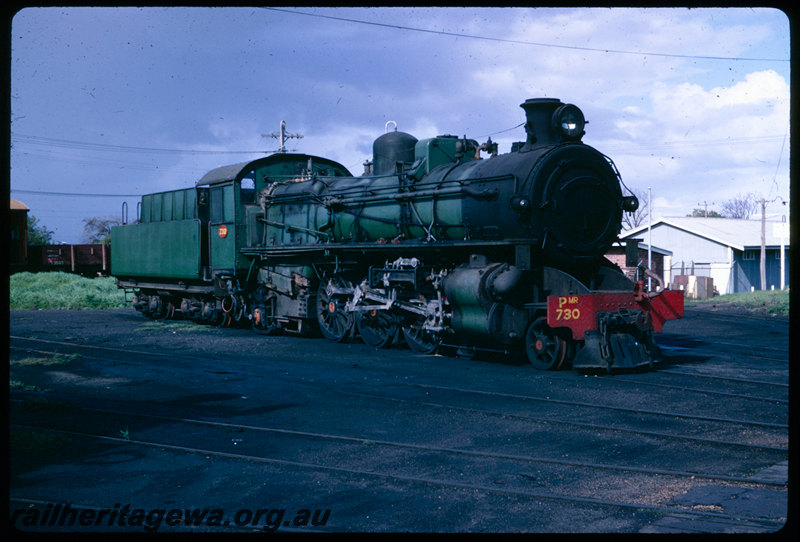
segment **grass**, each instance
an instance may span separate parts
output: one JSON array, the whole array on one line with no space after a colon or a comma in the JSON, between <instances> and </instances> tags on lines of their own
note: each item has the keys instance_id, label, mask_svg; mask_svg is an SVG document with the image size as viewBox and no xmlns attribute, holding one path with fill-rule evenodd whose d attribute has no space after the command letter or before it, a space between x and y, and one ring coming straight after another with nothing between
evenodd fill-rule
<instances>
[{"instance_id":1,"label":"grass","mask_svg":"<svg viewBox=\"0 0 800 542\"><path fill-rule=\"evenodd\" d=\"M44 366L63 365L80 358L81 354L57 354L47 357L27 357L19 359L9 359L9 365L23 367ZM46 392L51 390L39 388L37 385L30 385L18 380L9 379L9 390L15 390L41 392Z\"/></svg>"},{"instance_id":2,"label":"grass","mask_svg":"<svg viewBox=\"0 0 800 542\"><path fill-rule=\"evenodd\" d=\"M138 326L134 331L171 331L171 333L201 331L212 331L217 328L212 326L184 320L174 322L154 321L149 321Z\"/></svg>"},{"instance_id":3,"label":"grass","mask_svg":"<svg viewBox=\"0 0 800 542\"><path fill-rule=\"evenodd\" d=\"M59 272L35 273L24 272L11 275L9 279L9 309L98 309L121 308L129 306L125 299L124 291L117 288L114 277L100 277L91 279L69 273Z\"/></svg>"},{"instance_id":4,"label":"grass","mask_svg":"<svg viewBox=\"0 0 800 542\"><path fill-rule=\"evenodd\" d=\"M15 380L9 380L9 389L12 390L30 391L39 392L46 391L34 385L29 385L25 384L21 381Z\"/></svg>"},{"instance_id":5,"label":"grass","mask_svg":"<svg viewBox=\"0 0 800 542\"><path fill-rule=\"evenodd\" d=\"M752 312L758 312L779 315L788 315L790 304L790 290L787 288L783 290L756 291L747 293L729 294L723 295L703 300L686 300L687 307L693 304L702 305L728 305L748 310Z\"/></svg>"},{"instance_id":6,"label":"grass","mask_svg":"<svg viewBox=\"0 0 800 542\"><path fill-rule=\"evenodd\" d=\"M47 366L52 365L61 365L80 358L80 354L73 354L69 355L61 354L56 354L51 357L29 357L17 360L10 360L10 365L28 366L41 365Z\"/></svg>"}]
</instances>

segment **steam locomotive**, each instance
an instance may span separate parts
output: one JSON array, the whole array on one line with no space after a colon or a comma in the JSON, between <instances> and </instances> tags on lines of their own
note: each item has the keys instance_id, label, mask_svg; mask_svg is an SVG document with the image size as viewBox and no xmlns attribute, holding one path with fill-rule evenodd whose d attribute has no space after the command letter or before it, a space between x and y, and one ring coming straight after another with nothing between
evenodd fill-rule
<instances>
[{"instance_id":1,"label":"steam locomotive","mask_svg":"<svg viewBox=\"0 0 800 542\"><path fill-rule=\"evenodd\" d=\"M643 280L631 280L604 256L619 235L622 213L637 209L636 196L622 194L621 178L612 160L581 141L586 122L581 109L557 99L539 98L524 101L526 141L515 143L508 154L498 154L496 143L446 135L421 140L390 128L373 143L373 158L362 176L355 176L337 162L318 156L280 152L253 161L211 169L194 187L142 196L139 221L112 229L111 271L120 286L133 294L133 306L149 318L184 318L222 326L245 324L264 334L279 331L304 335L318 331L331 341L359 338L376 348L405 343L415 352L432 353L446 344L466 351L499 350L526 358L538 369L616 369L653 366L661 357L653 337L668 320L683 316L683 292L645 290Z\"/></svg>"}]
</instances>

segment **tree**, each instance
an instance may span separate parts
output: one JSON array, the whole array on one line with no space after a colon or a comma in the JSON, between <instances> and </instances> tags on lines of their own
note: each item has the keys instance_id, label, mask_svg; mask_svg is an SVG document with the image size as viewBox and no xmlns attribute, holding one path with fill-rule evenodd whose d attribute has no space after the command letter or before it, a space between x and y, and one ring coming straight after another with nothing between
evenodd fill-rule
<instances>
[{"instance_id":1,"label":"tree","mask_svg":"<svg viewBox=\"0 0 800 542\"><path fill-rule=\"evenodd\" d=\"M111 240L111 227L122 224L120 219L95 217L88 219L84 219L83 241L93 244L95 243L110 244Z\"/></svg>"},{"instance_id":2,"label":"tree","mask_svg":"<svg viewBox=\"0 0 800 542\"><path fill-rule=\"evenodd\" d=\"M717 218L721 218L725 216L714 210L709 211L704 209L696 208L691 213L686 216L693 217L702 217Z\"/></svg>"},{"instance_id":3,"label":"tree","mask_svg":"<svg viewBox=\"0 0 800 542\"><path fill-rule=\"evenodd\" d=\"M54 231L48 230L44 225L40 225L38 219L32 215L27 215L27 236L29 245L44 245L51 244L54 233Z\"/></svg>"},{"instance_id":4,"label":"tree","mask_svg":"<svg viewBox=\"0 0 800 542\"><path fill-rule=\"evenodd\" d=\"M757 197L754 193L744 194L739 193L736 197L722 203L721 207L723 215L728 218L747 219L757 211L758 205Z\"/></svg>"},{"instance_id":5,"label":"tree","mask_svg":"<svg viewBox=\"0 0 800 542\"><path fill-rule=\"evenodd\" d=\"M645 224L649 216L648 201L648 194L646 190L630 189L630 192L639 200L639 206L637 210L633 212L623 212L622 223L622 228L625 230L633 229Z\"/></svg>"}]
</instances>

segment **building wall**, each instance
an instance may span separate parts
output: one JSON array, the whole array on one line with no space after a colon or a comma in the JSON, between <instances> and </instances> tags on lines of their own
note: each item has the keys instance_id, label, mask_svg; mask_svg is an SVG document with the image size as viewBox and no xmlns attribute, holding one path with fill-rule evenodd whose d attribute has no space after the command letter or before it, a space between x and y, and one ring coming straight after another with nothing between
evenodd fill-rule
<instances>
[{"instance_id":1,"label":"building wall","mask_svg":"<svg viewBox=\"0 0 800 542\"><path fill-rule=\"evenodd\" d=\"M735 251L735 262L733 274L733 293L749 292L751 288L761 290L760 265L760 249L742 251ZM766 249L765 269L767 282L766 290L780 288L780 249ZM785 286L789 286L790 268L790 251L785 249Z\"/></svg>"},{"instance_id":2,"label":"building wall","mask_svg":"<svg viewBox=\"0 0 800 542\"><path fill-rule=\"evenodd\" d=\"M665 248L672 252L671 263L671 269L665 274L670 276L694 274L698 276L709 276L713 279L714 287L720 294L728 293L732 287L731 276L732 256L730 248L725 244L716 242L666 224L658 224L652 228L652 245ZM647 232L643 231L638 236L647 242L650 237Z\"/></svg>"},{"instance_id":3,"label":"building wall","mask_svg":"<svg viewBox=\"0 0 800 542\"><path fill-rule=\"evenodd\" d=\"M610 261L620 267L627 276L632 279L635 277L636 268L631 268L625 267L626 261L625 247L613 246L604 256ZM664 273L665 269L664 261L664 255L653 251L651 255L651 270L658 276L663 278L666 285L669 281L669 277L665 277ZM647 249L639 247L638 252L638 261L646 265L648 260L647 253Z\"/></svg>"},{"instance_id":4,"label":"building wall","mask_svg":"<svg viewBox=\"0 0 800 542\"><path fill-rule=\"evenodd\" d=\"M687 269L693 262L716 264L724 263L729 266L731 262L729 250L725 244L715 242L667 225L660 224L652 228L652 246L662 247L672 252L673 267L679 267L682 261ZM640 234L646 244L648 241L648 235L646 231Z\"/></svg>"},{"instance_id":5,"label":"building wall","mask_svg":"<svg viewBox=\"0 0 800 542\"><path fill-rule=\"evenodd\" d=\"M652 236L645 230L637 232L636 237L642 239L644 243L651 242L653 246L661 247L672 252L671 265L667 263L671 268L665 269L665 276L686 275L712 277L715 290L721 294L747 292L752 287L760 290L759 250L742 252L731 247L670 225L662 223L652 226ZM776 289L780 288L780 264L779 247L768 250L766 263L767 281L767 289L774 285ZM785 253L785 285L789 286L789 248Z\"/></svg>"}]
</instances>

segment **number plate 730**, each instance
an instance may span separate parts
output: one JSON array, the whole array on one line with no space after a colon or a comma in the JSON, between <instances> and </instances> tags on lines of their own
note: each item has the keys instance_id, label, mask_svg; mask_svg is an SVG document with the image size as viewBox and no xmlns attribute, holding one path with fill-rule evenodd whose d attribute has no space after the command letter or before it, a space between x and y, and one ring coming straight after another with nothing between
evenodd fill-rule
<instances>
[{"instance_id":1,"label":"number plate 730","mask_svg":"<svg viewBox=\"0 0 800 542\"><path fill-rule=\"evenodd\" d=\"M576 320L580 319L581 313L580 308L573 306L578 304L579 302L578 296L562 296L557 298L557 305L554 312L555 319L558 321L563 321Z\"/></svg>"}]
</instances>

